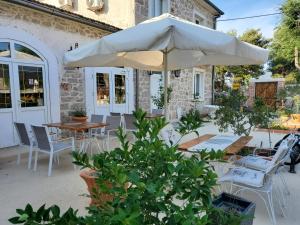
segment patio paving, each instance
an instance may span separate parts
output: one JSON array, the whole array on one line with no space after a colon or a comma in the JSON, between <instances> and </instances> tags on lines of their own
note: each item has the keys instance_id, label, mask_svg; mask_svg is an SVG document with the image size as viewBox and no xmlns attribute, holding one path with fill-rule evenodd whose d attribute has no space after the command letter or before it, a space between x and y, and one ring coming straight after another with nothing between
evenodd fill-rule
<instances>
[{"instance_id":1,"label":"patio paving","mask_svg":"<svg viewBox=\"0 0 300 225\"><path fill-rule=\"evenodd\" d=\"M48 207L53 204L59 205L63 211L71 206L79 210L79 214L85 214L85 207L89 204L89 199L83 195L87 193L85 184L79 176L80 169L74 170L71 160L70 153L66 152L60 156L60 165L55 164L53 168L53 172L51 177L47 177L48 158L47 155L40 155L37 172L31 170L27 170L27 153L23 155L20 165L16 165L16 148L0 149L0 225L10 224L7 219L15 215L15 208L23 208L29 202L36 208L46 203ZM300 201L300 193L299 189L300 183L300 166L297 166L297 174L291 174L285 171L285 175L292 194L288 199L288 214L286 218L281 217L278 208L276 208L278 225L299 225ZM267 225L271 224L269 220L267 212L263 203L258 197L253 194L245 194L244 197L257 203L254 225ZM268 134L263 132L253 132L254 139L248 144L251 146L259 146L261 141L264 140L263 145L268 148ZM200 129L200 134L212 133L217 134L217 129L213 124L209 123ZM273 146L283 135L277 134L271 134ZM189 139L193 136L189 136L184 139Z\"/></svg>"}]
</instances>

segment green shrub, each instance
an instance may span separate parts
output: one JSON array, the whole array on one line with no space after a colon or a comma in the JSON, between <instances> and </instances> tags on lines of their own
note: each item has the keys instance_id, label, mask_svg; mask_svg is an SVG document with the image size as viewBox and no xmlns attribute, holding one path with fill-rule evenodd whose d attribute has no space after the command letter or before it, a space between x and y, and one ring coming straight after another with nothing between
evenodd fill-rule
<instances>
[{"instance_id":1,"label":"green shrub","mask_svg":"<svg viewBox=\"0 0 300 225\"><path fill-rule=\"evenodd\" d=\"M74 163L82 168L89 168L95 170L97 175L96 182L101 192L112 195L114 199L100 206L88 207L88 215L81 217L77 216L77 211L70 209L60 217L59 207L53 206L48 209L42 208L35 213L30 206L26 206L27 210L17 210L18 216L9 220L13 223L32 224L36 225L45 224L62 224L73 225L77 224L100 225L161 225L165 224L174 225L213 225L208 216L211 212L212 190L216 184L217 176L209 162L223 158L223 152L219 151L207 152L203 150L189 158L185 157L181 152L177 151L177 146L170 147L160 140L158 133L166 124L165 119L161 118L150 120L145 119L146 113L139 110L135 112L137 132L133 132L137 141L130 146L126 136L121 129L117 132L121 147L89 157L88 154L74 153ZM193 127L186 123L190 127L183 129L183 132L191 132ZM107 188L107 182L111 183L112 187ZM52 221L63 221L63 223L57 223Z\"/></svg>"},{"instance_id":2,"label":"green shrub","mask_svg":"<svg viewBox=\"0 0 300 225\"><path fill-rule=\"evenodd\" d=\"M215 116L215 124L219 127L219 131L222 132L227 131L230 127L236 135L244 135L248 136L254 127L267 126L269 122L274 116L273 112L269 107L265 105L261 98L257 98L255 99L253 107L251 108L246 107L246 103L247 99L242 92L238 91L230 91L228 94L221 97L221 103L220 108L216 111Z\"/></svg>"}]
</instances>

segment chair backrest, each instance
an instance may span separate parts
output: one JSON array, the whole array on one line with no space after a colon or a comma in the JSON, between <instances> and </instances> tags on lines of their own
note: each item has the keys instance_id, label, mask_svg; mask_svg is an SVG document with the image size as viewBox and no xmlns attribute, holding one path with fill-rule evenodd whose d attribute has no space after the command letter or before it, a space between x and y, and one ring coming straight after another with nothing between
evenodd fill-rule
<instances>
[{"instance_id":1,"label":"chair backrest","mask_svg":"<svg viewBox=\"0 0 300 225\"><path fill-rule=\"evenodd\" d=\"M134 116L131 114L124 114L123 117L124 115L125 128L129 130L135 130L137 129L135 125L136 120Z\"/></svg>"},{"instance_id":2,"label":"chair backrest","mask_svg":"<svg viewBox=\"0 0 300 225\"><path fill-rule=\"evenodd\" d=\"M163 109L152 109L152 113L155 114L162 115L163 113Z\"/></svg>"},{"instance_id":3,"label":"chair backrest","mask_svg":"<svg viewBox=\"0 0 300 225\"><path fill-rule=\"evenodd\" d=\"M118 129L121 125L121 116L107 116L106 119L106 123L109 125L105 127L105 131L112 130L114 130Z\"/></svg>"},{"instance_id":4,"label":"chair backrest","mask_svg":"<svg viewBox=\"0 0 300 225\"><path fill-rule=\"evenodd\" d=\"M289 150L288 142L289 141L285 140L283 141L282 141L275 154L272 158L272 162L271 160L272 163L276 163L282 159L287 153Z\"/></svg>"},{"instance_id":5,"label":"chair backrest","mask_svg":"<svg viewBox=\"0 0 300 225\"><path fill-rule=\"evenodd\" d=\"M177 132L171 124L169 124L160 130L159 134L163 141L169 146L173 146L177 144L180 140L182 136L181 135L179 132Z\"/></svg>"},{"instance_id":6,"label":"chair backrest","mask_svg":"<svg viewBox=\"0 0 300 225\"><path fill-rule=\"evenodd\" d=\"M110 115L113 116L121 116L121 113L119 113L111 112Z\"/></svg>"},{"instance_id":7,"label":"chair backrest","mask_svg":"<svg viewBox=\"0 0 300 225\"><path fill-rule=\"evenodd\" d=\"M35 139L37 143L37 147L42 150L51 151L51 147L50 138L47 128L43 126L39 126L31 125L32 130L35 137Z\"/></svg>"},{"instance_id":8,"label":"chair backrest","mask_svg":"<svg viewBox=\"0 0 300 225\"><path fill-rule=\"evenodd\" d=\"M92 114L91 116L91 120L89 120L93 123L102 123L104 118L104 116L102 115Z\"/></svg>"},{"instance_id":9,"label":"chair backrest","mask_svg":"<svg viewBox=\"0 0 300 225\"><path fill-rule=\"evenodd\" d=\"M24 145L28 145L28 147L31 143L29 135L25 124L24 123L14 122L15 127L17 131L18 137L19 135L20 144Z\"/></svg>"},{"instance_id":10,"label":"chair backrest","mask_svg":"<svg viewBox=\"0 0 300 225\"><path fill-rule=\"evenodd\" d=\"M176 109L177 119L180 120L182 116L182 109L183 108L179 107Z\"/></svg>"}]
</instances>

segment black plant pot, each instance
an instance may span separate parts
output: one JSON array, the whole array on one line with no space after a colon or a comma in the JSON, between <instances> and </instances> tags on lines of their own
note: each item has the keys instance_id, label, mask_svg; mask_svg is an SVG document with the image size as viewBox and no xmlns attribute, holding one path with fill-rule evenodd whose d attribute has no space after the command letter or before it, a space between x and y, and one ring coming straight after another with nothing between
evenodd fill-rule
<instances>
[{"instance_id":1,"label":"black plant pot","mask_svg":"<svg viewBox=\"0 0 300 225\"><path fill-rule=\"evenodd\" d=\"M214 207L222 210L226 212L230 212L236 214L234 215L240 216L244 218L240 224L241 225L251 225L253 224L255 209L256 206L255 203L249 201L234 195L226 193L222 193L214 199L212 203Z\"/></svg>"}]
</instances>

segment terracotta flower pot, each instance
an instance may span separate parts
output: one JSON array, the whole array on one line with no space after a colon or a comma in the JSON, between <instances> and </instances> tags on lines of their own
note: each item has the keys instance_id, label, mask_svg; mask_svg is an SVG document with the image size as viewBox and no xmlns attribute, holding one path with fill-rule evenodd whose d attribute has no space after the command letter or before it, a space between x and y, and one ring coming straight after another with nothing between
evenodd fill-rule
<instances>
[{"instance_id":1,"label":"terracotta flower pot","mask_svg":"<svg viewBox=\"0 0 300 225\"><path fill-rule=\"evenodd\" d=\"M105 194L101 193L96 183L96 178L94 175L95 171L91 170L85 170L80 173L80 175L86 183L88 187L88 191L89 191L91 199L90 205L102 205L107 202L113 200L113 196L108 194ZM111 188L111 184L107 182L106 186L107 185L110 189Z\"/></svg>"},{"instance_id":2,"label":"terracotta flower pot","mask_svg":"<svg viewBox=\"0 0 300 225\"><path fill-rule=\"evenodd\" d=\"M86 122L88 118L87 116L78 117L76 116L72 116L72 121L81 122Z\"/></svg>"}]
</instances>

